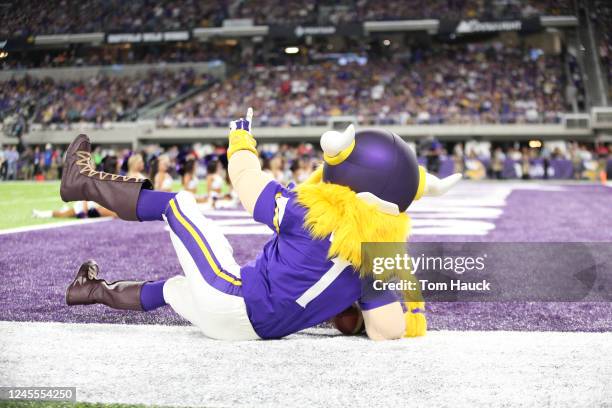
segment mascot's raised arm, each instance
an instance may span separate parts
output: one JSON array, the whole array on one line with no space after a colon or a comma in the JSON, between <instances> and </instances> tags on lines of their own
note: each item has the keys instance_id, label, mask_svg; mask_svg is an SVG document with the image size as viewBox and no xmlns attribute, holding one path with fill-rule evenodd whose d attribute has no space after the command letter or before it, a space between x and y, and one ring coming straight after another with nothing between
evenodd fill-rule
<instances>
[{"instance_id":1,"label":"mascot's raised arm","mask_svg":"<svg viewBox=\"0 0 612 408\"><path fill-rule=\"evenodd\" d=\"M379 129L357 130L351 125L343 132L328 131L320 138L325 161L306 182L293 189L286 188L262 171L252 130L253 112L249 107L246 117L230 123L228 157L230 179L244 207L256 221L268 226L273 234L254 261L241 266L234 260L232 248L215 223L200 213L192 193L182 192L177 194L152 191L149 181L93 171L90 161L90 144L87 136L81 135L68 147L61 189L63 200L93 200L114 211L123 219L135 221L165 221L170 227L170 238L185 274L154 282L138 281L121 281L110 283L98 278L99 266L92 259L83 263L65 296L69 305L102 303L114 308L146 311L169 305L179 314L200 328L206 336L217 339L238 340L279 338L326 321L356 303L362 311L368 337L377 340L423 335L426 329L423 303L407 303L393 291L373 289L373 278L362 267L361 242L406 242L409 231L409 219L406 211L411 202L425 195L439 195L451 188L460 178L458 174L442 180L428 174L417 163L415 154L403 140L393 133Z\"/></svg>"}]
</instances>

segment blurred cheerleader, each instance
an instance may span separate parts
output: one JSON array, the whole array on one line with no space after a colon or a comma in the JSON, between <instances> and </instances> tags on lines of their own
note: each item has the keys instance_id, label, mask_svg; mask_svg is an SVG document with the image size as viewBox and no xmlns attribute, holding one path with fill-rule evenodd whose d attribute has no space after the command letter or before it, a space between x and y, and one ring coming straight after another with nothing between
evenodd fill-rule
<instances>
[{"instance_id":1,"label":"blurred cheerleader","mask_svg":"<svg viewBox=\"0 0 612 408\"><path fill-rule=\"evenodd\" d=\"M219 199L223 197L222 191L224 184L224 178L222 174L223 170L221 163L218 160L214 159L208 162L207 167L207 174L206 181L207 185L208 201L212 208L216 208L217 202Z\"/></svg>"},{"instance_id":2,"label":"blurred cheerleader","mask_svg":"<svg viewBox=\"0 0 612 408\"><path fill-rule=\"evenodd\" d=\"M141 179L146 178L142 172L144 171L144 162L143 158L141 154L135 154L130 156L128 160L128 170L125 176L129 177Z\"/></svg>"},{"instance_id":3,"label":"blurred cheerleader","mask_svg":"<svg viewBox=\"0 0 612 408\"><path fill-rule=\"evenodd\" d=\"M188 191L195 195L197 192L199 180L196 174L197 170L197 161L194 159L188 159L185 163L181 171L182 177L182 186L183 190Z\"/></svg>"},{"instance_id":4,"label":"blurred cheerleader","mask_svg":"<svg viewBox=\"0 0 612 408\"><path fill-rule=\"evenodd\" d=\"M171 176L168 172L170 165L170 160L168 156L164 154L165 155L161 155L152 161L150 176L150 179L153 180L154 185L154 189L160 191L171 192L173 185L173 180Z\"/></svg>"},{"instance_id":5,"label":"blurred cheerleader","mask_svg":"<svg viewBox=\"0 0 612 408\"><path fill-rule=\"evenodd\" d=\"M190 158L185 163L181 171L181 182L183 190L191 192L196 197L196 202L200 203L204 203L208 201L206 196L197 195L197 191L199 186L200 181L198 177L197 178L198 163L196 159Z\"/></svg>"},{"instance_id":6,"label":"blurred cheerleader","mask_svg":"<svg viewBox=\"0 0 612 408\"><path fill-rule=\"evenodd\" d=\"M110 217L117 218L117 214L114 212L107 209L92 201L77 201L72 204L72 206L65 206L58 210L42 210L32 209L32 218L48 219L51 218L79 218L77 219L89 218Z\"/></svg>"}]
</instances>

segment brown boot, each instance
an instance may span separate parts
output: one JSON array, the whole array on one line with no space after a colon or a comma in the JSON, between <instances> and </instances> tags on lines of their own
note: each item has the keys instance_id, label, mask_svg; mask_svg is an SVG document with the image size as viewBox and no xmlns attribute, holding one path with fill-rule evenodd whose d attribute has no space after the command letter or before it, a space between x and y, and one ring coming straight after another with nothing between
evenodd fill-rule
<instances>
[{"instance_id":1,"label":"brown boot","mask_svg":"<svg viewBox=\"0 0 612 408\"><path fill-rule=\"evenodd\" d=\"M117 213L119 217L125 220L138 221L136 210L140 189L152 189L151 182L147 179L140 179L96 171L92 166L91 155L91 145L87 135L81 134L71 143L66 152L60 190L60 194L63 201L93 201L108 209Z\"/></svg>"},{"instance_id":2,"label":"brown boot","mask_svg":"<svg viewBox=\"0 0 612 408\"><path fill-rule=\"evenodd\" d=\"M74 280L69 286L66 292L66 303L71 306L73 305L104 304L114 309L143 311L140 300L140 292L145 282L127 281L118 281L110 284L101 279L97 279L99 268L98 264L93 260L89 260L81 265Z\"/></svg>"}]
</instances>

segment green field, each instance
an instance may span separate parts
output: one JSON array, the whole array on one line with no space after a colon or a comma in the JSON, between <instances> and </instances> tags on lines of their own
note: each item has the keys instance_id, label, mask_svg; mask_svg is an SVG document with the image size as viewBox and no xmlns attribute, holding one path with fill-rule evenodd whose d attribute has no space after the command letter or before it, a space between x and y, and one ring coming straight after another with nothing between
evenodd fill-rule
<instances>
[{"instance_id":1,"label":"green field","mask_svg":"<svg viewBox=\"0 0 612 408\"><path fill-rule=\"evenodd\" d=\"M71 205L62 202L59 193L59 181L34 182L26 181L17 181L15 182L0 182L0 212L3 216L0 220L0 230L4 229L69 221L66 219L37 219L32 217L32 209L45 210L52 210L59 209L65 205ZM205 185L201 182L197 192L200 194L205 194ZM173 191L179 191L181 186L179 182L174 182Z\"/></svg>"},{"instance_id":2,"label":"green field","mask_svg":"<svg viewBox=\"0 0 612 408\"><path fill-rule=\"evenodd\" d=\"M51 182L0 182L0 212L4 215L0 220L0 229L12 228L30 225L46 224L66 220L56 219L38 219L32 218L32 209L49 210L58 209L65 205L62 201L59 195L59 181Z\"/></svg>"}]
</instances>

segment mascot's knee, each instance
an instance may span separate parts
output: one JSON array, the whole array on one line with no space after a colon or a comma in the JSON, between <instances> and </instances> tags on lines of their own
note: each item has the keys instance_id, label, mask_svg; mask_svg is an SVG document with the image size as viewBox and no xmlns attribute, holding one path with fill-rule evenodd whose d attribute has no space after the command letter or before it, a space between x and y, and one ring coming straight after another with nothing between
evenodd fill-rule
<instances>
[{"instance_id":1,"label":"mascot's knee","mask_svg":"<svg viewBox=\"0 0 612 408\"><path fill-rule=\"evenodd\" d=\"M187 289L187 280L185 276L176 276L167 280L163 288L163 295L165 302L170 305L177 304L184 296Z\"/></svg>"},{"instance_id":2,"label":"mascot's knee","mask_svg":"<svg viewBox=\"0 0 612 408\"><path fill-rule=\"evenodd\" d=\"M180 208L184 211L189 210L193 210L197 211L198 209L197 203L194 194L188 191L183 190L176 194L175 198L178 203Z\"/></svg>"}]
</instances>

